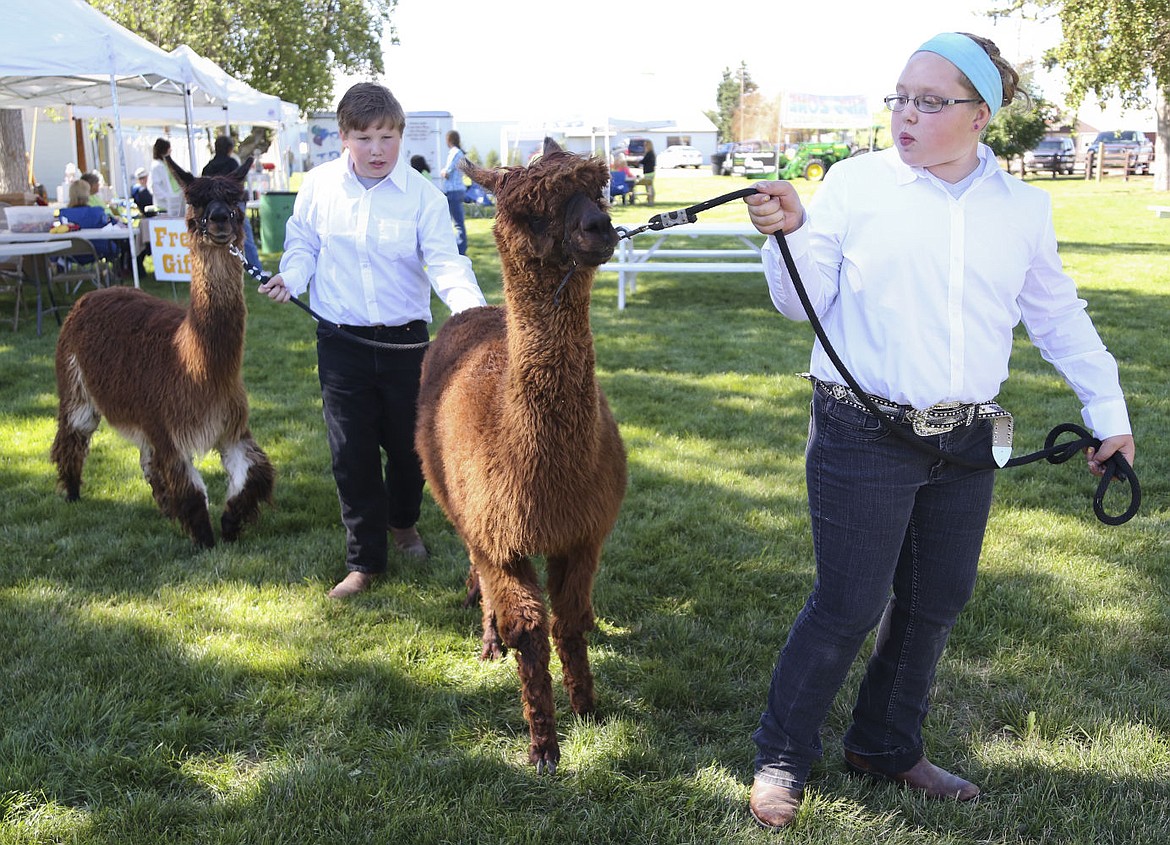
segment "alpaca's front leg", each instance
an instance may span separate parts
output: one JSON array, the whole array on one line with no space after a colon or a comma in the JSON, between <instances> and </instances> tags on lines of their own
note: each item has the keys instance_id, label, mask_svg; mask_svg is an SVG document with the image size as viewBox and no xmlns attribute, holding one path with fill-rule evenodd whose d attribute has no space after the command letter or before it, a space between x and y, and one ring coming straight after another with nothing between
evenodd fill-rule
<instances>
[{"instance_id":1,"label":"alpaca's front leg","mask_svg":"<svg viewBox=\"0 0 1170 845\"><path fill-rule=\"evenodd\" d=\"M564 685L569 695L572 710L579 715L593 712L595 704L593 676L590 667L587 649L587 633L594 629L594 616L591 600L593 582L599 563L600 547L590 547L576 550L566 555L549 555L548 560L548 590L553 613L552 634L562 665Z\"/></svg>"},{"instance_id":2,"label":"alpaca's front leg","mask_svg":"<svg viewBox=\"0 0 1170 845\"><path fill-rule=\"evenodd\" d=\"M556 732L554 703L549 666L550 650L547 617L539 583L530 561L524 557L517 557L504 564L486 563L473 555L473 562L479 573L484 595L494 609L500 637L505 645L517 652L516 659L525 716L530 728L529 761L537 767L538 773L554 774L561 757Z\"/></svg>"},{"instance_id":3,"label":"alpaca's front leg","mask_svg":"<svg viewBox=\"0 0 1170 845\"><path fill-rule=\"evenodd\" d=\"M150 441L152 445L151 470L153 479L157 479L156 500L169 503L171 510L167 515L177 519L183 528L198 546L211 549L215 544L208 508L208 499L205 485L191 458L178 453L168 438L152 437Z\"/></svg>"},{"instance_id":4,"label":"alpaca's front leg","mask_svg":"<svg viewBox=\"0 0 1170 845\"><path fill-rule=\"evenodd\" d=\"M496 617L495 608L489 595L478 586L476 590L481 604L482 622L482 648L480 656L480 660L498 660L504 658L507 653L507 648L501 638Z\"/></svg>"},{"instance_id":5,"label":"alpaca's front leg","mask_svg":"<svg viewBox=\"0 0 1170 845\"><path fill-rule=\"evenodd\" d=\"M221 519L221 532L224 542L232 542L238 539L243 524L256 521L261 503L272 501L275 472L266 454L255 442L248 430L239 441L219 447L222 464L228 477L228 497Z\"/></svg>"},{"instance_id":6,"label":"alpaca's front leg","mask_svg":"<svg viewBox=\"0 0 1170 845\"><path fill-rule=\"evenodd\" d=\"M140 466L144 478L151 488L153 497L161 512L169 518L176 518L177 514L173 503L170 498L169 491L164 487L163 480L153 469L153 451L148 443L142 443L140 447Z\"/></svg>"}]
</instances>

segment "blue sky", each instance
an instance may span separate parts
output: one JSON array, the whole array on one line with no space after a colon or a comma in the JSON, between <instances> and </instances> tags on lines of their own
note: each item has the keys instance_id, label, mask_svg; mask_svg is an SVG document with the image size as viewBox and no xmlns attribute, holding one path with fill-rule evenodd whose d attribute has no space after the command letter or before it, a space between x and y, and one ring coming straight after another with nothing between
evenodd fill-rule
<instances>
[{"instance_id":1,"label":"blue sky","mask_svg":"<svg viewBox=\"0 0 1170 845\"><path fill-rule=\"evenodd\" d=\"M784 90L820 94L866 94L876 103L892 90L907 57L922 41L943 30L967 31L991 37L1013 63L1036 57L1059 37L1059 26L988 19L988 0L905 0L892 4L861 0L807 5L807 14L791 15L792 5L762 0L732 1L664 0L654 3L534 0L399 0L394 19L400 44L385 48L386 83L408 111L447 110L458 120L530 120L577 117L585 118L673 116L712 108L723 68L737 68L742 60L763 94L777 96ZM1044 91L1049 98L1060 98L1063 91ZM338 94L353 80L340 80Z\"/></svg>"}]
</instances>

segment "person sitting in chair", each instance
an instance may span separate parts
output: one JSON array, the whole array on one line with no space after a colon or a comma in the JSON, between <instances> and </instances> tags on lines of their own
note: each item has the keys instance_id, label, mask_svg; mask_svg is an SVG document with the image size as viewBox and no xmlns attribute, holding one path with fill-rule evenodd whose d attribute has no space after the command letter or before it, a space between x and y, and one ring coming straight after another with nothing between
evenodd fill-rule
<instances>
[{"instance_id":1,"label":"person sitting in chair","mask_svg":"<svg viewBox=\"0 0 1170 845\"><path fill-rule=\"evenodd\" d=\"M148 186L148 174L145 168L139 167L135 173L135 183L131 188L131 196L140 212L145 213L148 207L153 205L153 196Z\"/></svg>"},{"instance_id":2,"label":"person sitting in chair","mask_svg":"<svg viewBox=\"0 0 1170 845\"><path fill-rule=\"evenodd\" d=\"M59 215L62 221L73 224L82 229L100 229L110 224L111 219L103 206L90 205L90 185L85 179L79 179L69 185L69 206L60 210ZM97 239L92 242L99 257L113 259L117 254L117 247L108 239ZM78 263L89 263L86 259L80 258Z\"/></svg>"}]
</instances>

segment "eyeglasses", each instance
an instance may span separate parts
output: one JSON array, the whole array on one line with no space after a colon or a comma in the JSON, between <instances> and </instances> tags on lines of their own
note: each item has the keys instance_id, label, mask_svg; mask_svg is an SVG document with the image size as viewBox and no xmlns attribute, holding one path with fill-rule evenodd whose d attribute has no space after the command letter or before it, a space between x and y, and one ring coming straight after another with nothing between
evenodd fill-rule
<instances>
[{"instance_id":1,"label":"eyeglasses","mask_svg":"<svg viewBox=\"0 0 1170 845\"><path fill-rule=\"evenodd\" d=\"M971 103L982 102L981 98L971 98L953 99L944 98L934 95L922 95L912 98L905 95L893 95L883 99L887 109L893 112L902 112L908 104L912 102L917 110L922 113L930 114L939 112L946 106L963 103Z\"/></svg>"}]
</instances>

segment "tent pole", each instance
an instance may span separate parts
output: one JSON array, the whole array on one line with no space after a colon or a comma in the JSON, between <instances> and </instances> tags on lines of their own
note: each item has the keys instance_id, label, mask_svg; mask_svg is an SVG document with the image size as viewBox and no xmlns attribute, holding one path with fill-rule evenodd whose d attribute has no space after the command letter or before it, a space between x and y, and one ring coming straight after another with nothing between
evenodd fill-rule
<instances>
[{"instance_id":1,"label":"tent pole","mask_svg":"<svg viewBox=\"0 0 1170 845\"><path fill-rule=\"evenodd\" d=\"M132 205L129 180L129 175L126 165L126 161L119 107L115 74L111 72L110 77L111 98L113 106L115 130L117 134L122 186L121 195L123 206L123 214L127 227L127 245L132 270L134 287L139 289L140 285L135 249L135 225L131 211ZM111 50L111 65L114 66L114 58Z\"/></svg>"},{"instance_id":2,"label":"tent pole","mask_svg":"<svg viewBox=\"0 0 1170 845\"><path fill-rule=\"evenodd\" d=\"M192 129L194 122L193 115L192 94L190 86L184 83L184 108L187 134L189 153L189 168L190 172L195 173L197 169L195 151L195 144Z\"/></svg>"}]
</instances>

